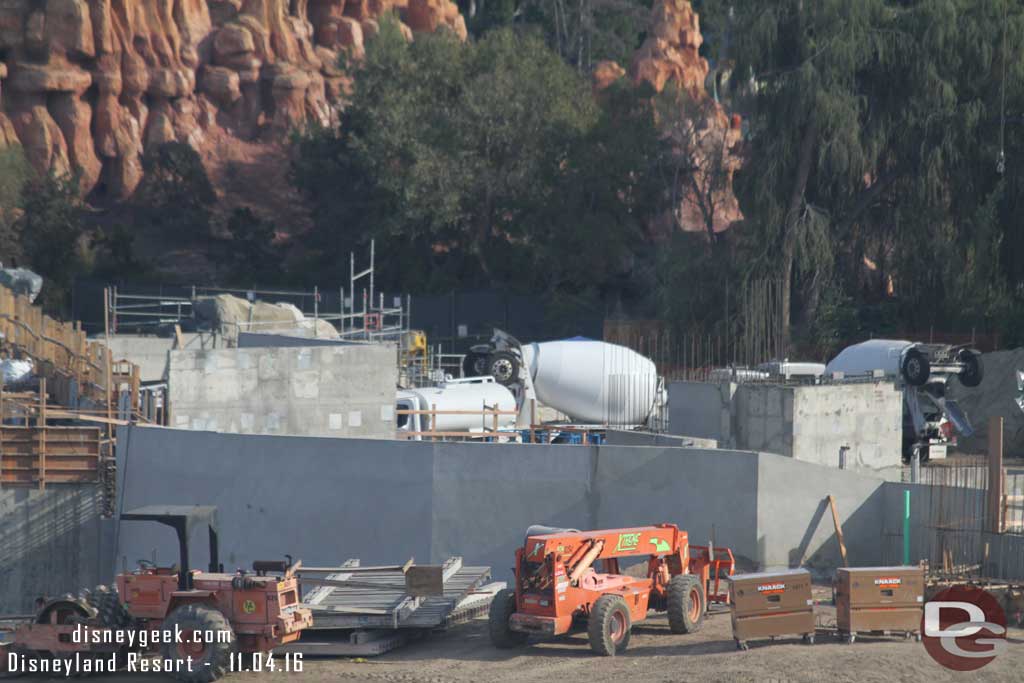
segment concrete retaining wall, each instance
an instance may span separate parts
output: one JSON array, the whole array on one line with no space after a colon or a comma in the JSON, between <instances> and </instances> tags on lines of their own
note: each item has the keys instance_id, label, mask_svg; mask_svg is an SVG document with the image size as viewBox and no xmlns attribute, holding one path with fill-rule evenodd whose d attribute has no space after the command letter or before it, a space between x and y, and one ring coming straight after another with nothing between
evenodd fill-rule
<instances>
[{"instance_id":1,"label":"concrete retaining wall","mask_svg":"<svg viewBox=\"0 0 1024 683\"><path fill-rule=\"evenodd\" d=\"M825 563L830 559L831 522L816 518L825 495L831 492L840 497L841 513L857 520L848 531L847 544L856 549L855 564L877 564L881 522L877 514L859 508L875 505L880 480L769 455L731 451L629 446L568 446L406 442L217 434L133 426L118 444L119 467L124 474L122 510L147 504L216 504L220 509L223 562L233 567L289 553L309 564L325 565L356 556L370 563L389 563L415 556L420 563L462 554L468 562L491 565L497 577L507 578L515 549L530 524L595 528L676 522L689 531L694 544L705 544L714 533L715 544L732 547L745 568L786 565L803 538L806 555ZM176 552L171 531L155 533L151 525L127 523L120 526L118 556L148 557L155 546L162 562L172 561ZM789 501L781 508L767 503L781 496ZM207 562L199 547L195 564Z\"/></svg>"},{"instance_id":2,"label":"concrete retaining wall","mask_svg":"<svg viewBox=\"0 0 1024 683\"><path fill-rule=\"evenodd\" d=\"M847 447L846 468L897 480L901 474L902 394L889 382L809 386L766 384L713 384L690 382L679 382L670 384L670 431L675 434L690 434L718 440L722 447L774 453L805 461L838 468L840 447Z\"/></svg>"},{"instance_id":3,"label":"concrete retaining wall","mask_svg":"<svg viewBox=\"0 0 1024 683\"><path fill-rule=\"evenodd\" d=\"M169 353L174 346L176 340L172 337L162 337L147 335L114 335L109 338L109 346L115 360L127 359L139 366L141 380L145 382L155 382L167 379ZM218 339L210 334L184 333L183 338L186 350L195 350L216 348ZM102 341L104 337L97 337L95 341Z\"/></svg>"},{"instance_id":4,"label":"concrete retaining wall","mask_svg":"<svg viewBox=\"0 0 1024 683\"><path fill-rule=\"evenodd\" d=\"M610 445L656 446L664 446L688 448L714 449L718 447L718 442L712 439L661 433L608 428L605 432L605 444Z\"/></svg>"},{"instance_id":5,"label":"concrete retaining wall","mask_svg":"<svg viewBox=\"0 0 1024 683\"><path fill-rule=\"evenodd\" d=\"M884 549L883 556L887 562L900 563L903 559L903 537L904 493L910 491L910 559L912 563L927 559L931 566L941 569L946 559L955 566L973 565L983 561L982 575L1009 581L1024 581L1024 535L1011 533L996 534L985 531L986 489L894 483L887 483L883 490L884 520L883 539Z\"/></svg>"},{"instance_id":6,"label":"concrete retaining wall","mask_svg":"<svg viewBox=\"0 0 1024 683\"><path fill-rule=\"evenodd\" d=\"M389 345L232 349L171 351L170 356L170 424L181 428L240 433L393 438L395 431L394 411L397 364L395 348Z\"/></svg>"},{"instance_id":7,"label":"concrete retaining wall","mask_svg":"<svg viewBox=\"0 0 1024 683\"><path fill-rule=\"evenodd\" d=\"M33 612L33 601L40 596L58 596L68 592L77 594L81 588L91 587L108 580L113 571L112 561L114 553L113 534L114 522L100 520L100 495L96 485L70 486L53 486L44 492L21 489L5 489L0 492L0 614L23 614Z\"/></svg>"},{"instance_id":8,"label":"concrete retaining wall","mask_svg":"<svg viewBox=\"0 0 1024 683\"><path fill-rule=\"evenodd\" d=\"M716 440L721 445L725 447L732 443L732 427L731 404L737 385L733 383L673 382L668 385L669 399L669 430L672 434L685 435Z\"/></svg>"}]
</instances>

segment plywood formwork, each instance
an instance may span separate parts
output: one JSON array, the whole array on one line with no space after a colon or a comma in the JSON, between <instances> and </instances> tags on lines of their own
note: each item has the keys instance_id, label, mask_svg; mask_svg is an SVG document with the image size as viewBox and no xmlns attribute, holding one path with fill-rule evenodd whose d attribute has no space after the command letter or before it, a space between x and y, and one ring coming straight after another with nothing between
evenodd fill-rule
<instances>
[{"instance_id":1,"label":"plywood formwork","mask_svg":"<svg viewBox=\"0 0 1024 683\"><path fill-rule=\"evenodd\" d=\"M137 406L139 394L139 368L128 361L114 362L107 347L99 341L89 341L79 322L66 322L53 319L23 296L0 286L0 352L16 352L32 358L36 364L36 374L48 380L51 393L57 402L67 407L76 407L82 398L97 407L116 412L119 394L123 391L130 392L130 406Z\"/></svg>"},{"instance_id":2,"label":"plywood formwork","mask_svg":"<svg viewBox=\"0 0 1024 683\"><path fill-rule=\"evenodd\" d=\"M5 425L0 427L0 487L22 486L44 488L48 484L94 483L99 481L100 461L100 452L102 440L101 429L94 427L29 426L15 426Z\"/></svg>"}]
</instances>

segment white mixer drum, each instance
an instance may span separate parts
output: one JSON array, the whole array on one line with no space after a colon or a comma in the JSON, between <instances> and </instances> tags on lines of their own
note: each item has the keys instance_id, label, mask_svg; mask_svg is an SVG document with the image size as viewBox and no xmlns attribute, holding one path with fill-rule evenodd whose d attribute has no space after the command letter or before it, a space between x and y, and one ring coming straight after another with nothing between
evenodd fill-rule
<instances>
[{"instance_id":1,"label":"white mixer drum","mask_svg":"<svg viewBox=\"0 0 1024 683\"><path fill-rule=\"evenodd\" d=\"M645 423L660 399L657 368L651 360L626 347L593 340L568 340L528 344L522 348L524 361L529 369L538 399L543 403L565 414L576 423L599 425L637 425Z\"/></svg>"}]
</instances>

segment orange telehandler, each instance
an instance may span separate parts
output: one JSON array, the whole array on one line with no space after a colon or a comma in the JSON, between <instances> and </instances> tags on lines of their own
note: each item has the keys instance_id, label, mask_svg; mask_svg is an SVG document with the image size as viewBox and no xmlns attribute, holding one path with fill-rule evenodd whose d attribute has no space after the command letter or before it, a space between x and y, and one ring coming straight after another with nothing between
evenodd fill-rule
<instances>
[{"instance_id":1,"label":"orange telehandler","mask_svg":"<svg viewBox=\"0 0 1024 683\"><path fill-rule=\"evenodd\" d=\"M646 619L649 609L667 612L672 633L693 633L700 628L709 602L728 603L728 592L720 589L720 575L732 575L736 564L730 549L689 545L687 532L670 523L656 526L590 531L530 527L524 546L516 550L515 585L498 593L490 606L489 629L492 642L501 649L524 644L530 634L555 636L586 627L591 647L598 654L613 656L627 649L632 624ZM638 578L620 573L619 559L647 557L646 577Z\"/></svg>"}]
</instances>

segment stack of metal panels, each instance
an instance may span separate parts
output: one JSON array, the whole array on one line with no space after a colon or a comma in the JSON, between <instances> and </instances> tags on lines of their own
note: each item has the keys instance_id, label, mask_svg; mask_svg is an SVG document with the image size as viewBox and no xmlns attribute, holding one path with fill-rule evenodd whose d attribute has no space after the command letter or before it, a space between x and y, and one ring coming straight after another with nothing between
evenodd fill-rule
<instances>
[{"instance_id":1,"label":"stack of metal panels","mask_svg":"<svg viewBox=\"0 0 1024 683\"><path fill-rule=\"evenodd\" d=\"M506 586L503 582L489 583L490 567L463 567L461 558L454 557L444 563L441 576L443 591L441 595L414 596L409 593L404 572L391 567L361 569L360 560L348 559L337 573L328 574L325 581L309 581L319 585L305 596L303 604L313 610L314 620L313 629L322 632L305 634L300 641L285 648L290 651L303 652L311 655L362 656L380 654L401 645L418 632L441 629L485 615L496 592ZM345 567L355 571L344 572Z\"/></svg>"}]
</instances>

